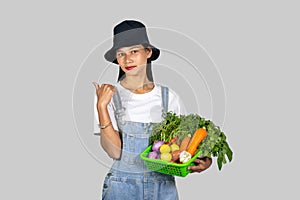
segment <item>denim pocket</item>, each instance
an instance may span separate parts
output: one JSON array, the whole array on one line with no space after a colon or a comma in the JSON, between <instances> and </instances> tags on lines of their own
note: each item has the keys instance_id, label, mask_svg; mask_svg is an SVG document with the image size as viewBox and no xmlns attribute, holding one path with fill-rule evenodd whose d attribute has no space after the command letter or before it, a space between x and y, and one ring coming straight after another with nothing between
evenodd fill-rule
<instances>
[{"instance_id":1,"label":"denim pocket","mask_svg":"<svg viewBox=\"0 0 300 200\"><path fill-rule=\"evenodd\" d=\"M124 138L124 147L122 151L122 155L123 161L130 165L142 165L143 163L139 156L144 150L148 145L149 136L145 134L126 134Z\"/></svg>"},{"instance_id":2,"label":"denim pocket","mask_svg":"<svg viewBox=\"0 0 300 200\"><path fill-rule=\"evenodd\" d=\"M102 192L102 200L105 200L105 198L108 194L110 189L111 181L110 177L112 176L112 173L108 173L105 178L103 183Z\"/></svg>"},{"instance_id":3,"label":"denim pocket","mask_svg":"<svg viewBox=\"0 0 300 200\"><path fill-rule=\"evenodd\" d=\"M143 186L141 182L134 180L128 180L128 179L124 177L122 178L112 178L110 186L109 193L106 194L105 199L106 200L139 200L143 199Z\"/></svg>"}]
</instances>

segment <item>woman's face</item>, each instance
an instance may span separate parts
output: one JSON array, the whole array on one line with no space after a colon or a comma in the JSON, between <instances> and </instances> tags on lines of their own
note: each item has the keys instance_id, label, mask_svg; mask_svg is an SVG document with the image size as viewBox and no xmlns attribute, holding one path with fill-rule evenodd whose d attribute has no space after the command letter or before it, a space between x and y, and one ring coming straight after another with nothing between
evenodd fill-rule
<instances>
[{"instance_id":1,"label":"woman's face","mask_svg":"<svg viewBox=\"0 0 300 200\"><path fill-rule=\"evenodd\" d=\"M152 52L151 48L145 48L144 46L140 45L136 45L128 47L123 47L117 50L116 53L116 57L119 64L122 69L126 74L127 75L138 75L141 73L146 73L146 69L147 59L151 57L152 53Z\"/></svg>"}]
</instances>

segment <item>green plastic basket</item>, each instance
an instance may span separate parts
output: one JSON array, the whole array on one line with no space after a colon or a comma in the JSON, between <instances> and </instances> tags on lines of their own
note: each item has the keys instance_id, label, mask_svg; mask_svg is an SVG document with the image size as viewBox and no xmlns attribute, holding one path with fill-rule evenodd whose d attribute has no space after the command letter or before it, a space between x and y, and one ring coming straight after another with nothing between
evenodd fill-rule
<instances>
[{"instance_id":1,"label":"green plastic basket","mask_svg":"<svg viewBox=\"0 0 300 200\"><path fill-rule=\"evenodd\" d=\"M193 161L199 156L201 152L199 150L187 163L181 164L173 163L165 161L158 159L154 159L148 158L148 155L152 148L152 144L151 146L148 146L140 155L141 159L144 160L144 161L146 165L149 170L158 172L171 175L183 177L187 176L191 171L192 170L187 170L188 166L193 166L195 165Z\"/></svg>"}]
</instances>

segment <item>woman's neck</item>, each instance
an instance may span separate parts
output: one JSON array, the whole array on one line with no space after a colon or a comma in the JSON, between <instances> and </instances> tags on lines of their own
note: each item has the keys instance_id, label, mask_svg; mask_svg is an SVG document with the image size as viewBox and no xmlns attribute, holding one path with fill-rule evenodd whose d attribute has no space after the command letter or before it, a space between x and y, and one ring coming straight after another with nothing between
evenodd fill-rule
<instances>
[{"instance_id":1,"label":"woman's neck","mask_svg":"<svg viewBox=\"0 0 300 200\"><path fill-rule=\"evenodd\" d=\"M121 85L125 88L133 92L134 93L139 94L143 94L151 91L154 87L154 86L153 82L149 81L147 77L137 77L129 76L127 77L126 77L122 80L120 82Z\"/></svg>"}]
</instances>

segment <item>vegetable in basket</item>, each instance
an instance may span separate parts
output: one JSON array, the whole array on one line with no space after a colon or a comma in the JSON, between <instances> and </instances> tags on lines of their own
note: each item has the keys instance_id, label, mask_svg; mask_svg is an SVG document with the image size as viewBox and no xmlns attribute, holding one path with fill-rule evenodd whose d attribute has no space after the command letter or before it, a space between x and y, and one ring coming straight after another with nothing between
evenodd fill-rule
<instances>
[{"instance_id":1,"label":"vegetable in basket","mask_svg":"<svg viewBox=\"0 0 300 200\"><path fill-rule=\"evenodd\" d=\"M206 138L207 134L207 132L205 128L201 128L197 129L193 135L193 136L187 147L187 150L185 150L191 154L192 157L194 155L199 145L202 141L203 140Z\"/></svg>"},{"instance_id":2,"label":"vegetable in basket","mask_svg":"<svg viewBox=\"0 0 300 200\"><path fill-rule=\"evenodd\" d=\"M180 145L180 150L182 151L187 150L191 152L189 153L195 154L195 152L201 151L201 156L210 158L215 157L217 158L217 164L220 171L222 166L227 163L227 159L230 163L234 154L230 148L228 143L227 143L225 134L213 122L202 117L197 114L181 115L177 115L169 111L164 119L161 123L152 123L152 133L149 139L149 145L152 145L155 141L159 141L170 142L173 138L177 138L176 142ZM193 133L197 133L195 137L202 140L200 143L195 145L193 141L191 144L194 144L188 148L189 147L185 145L191 143L186 140L192 140ZM198 135L197 130L200 128L204 128L199 130L200 135ZM186 155L183 160L189 157L189 155ZM204 130L205 128L207 134L204 138L205 134Z\"/></svg>"},{"instance_id":3,"label":"vegetable in basket","mask_svg":"<svg viewBox=\"0 0 300 200\"><path fill-rule=\"evenodd\" d=\"M180 162L185 163L189 161L194 155L198 147L202 141L203 140L204 140L207 135L205 128L200 128L196 130L191 139L190 139L188 144L186 150L182 151L180 155Z\"/></svg>"},{"instance_id":4,"label":"vegetable in basket","mask_svg":"<svg viewBox=\"0 0 300 200\"><path fill-rule=\"evenodd\" d=\"M152 151L159 151L159 149L161 146L162 145L165 143L162 141L155 141L152 146Z\"/></svg>"}]
</instances>

